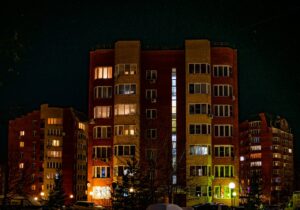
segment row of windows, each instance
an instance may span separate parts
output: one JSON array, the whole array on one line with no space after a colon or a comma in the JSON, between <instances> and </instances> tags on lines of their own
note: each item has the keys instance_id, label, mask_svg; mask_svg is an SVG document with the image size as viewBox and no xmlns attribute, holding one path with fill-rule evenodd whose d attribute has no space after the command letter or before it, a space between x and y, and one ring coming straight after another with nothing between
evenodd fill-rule
<instances>
[{"instance_id":1,"label":"row of windows","mask_svg":"<svg viewBox=\"0 0 300 210\"><path fill-rule=\"evenodd\" d=\"M210 74L210 64L206 63L190 63L189 66L189 74Z\"/></svg>"},{"instance_id":2,"label":"row of windows","mask_svg":"<svg viewBox=\"0 0 300 210\"><path fill-rule=\"evenodd\" d=\"M115 66L115 76L124 75L135 75L137 71L137 64L118 64L116 65Z\"/></svg>"},{"instance_id":3,"label":"row of windows","mask_svg":"<svg viewBox=\"0 0 300 210\"><path fill-rule=\"evenodd\" d=\"M62 168L62 163L60 162L47 162L47 168L56 168L57 169Z\"/></svg>"},{"instance_id":4,"label":"row of windows","mask_svg":"<svg viewBox=\"0 0 300 210\"><path fill-rule=\"evenodd\" d=\"M118 64L116 65L115 66L115 76L120 75L132 75L136 74L137 70L137 65L135 64ZM188 67L189 69L189 73L192 74L210 74L210 64L206 63L190 63ZM94 79L107 79L112 78L112 67L110 66L98 66L100 67L95 67L94 75ZM216 77L228 77L232 75L232 67L228 65L215 65L213 68L213 76ZM157 71L155 70L146 70L146 79L148 80L153 79L157 79Z\"/></svg>"},{"instance_id":5,"label":"row of windows","mask_svg":"<svg viewBox=\"0 0 300 210\"><path fill-rule=\"evenodd\" d=\"M48 129L48 133L46 133L50 136L63 136L63 131L60 129Z\"/></svg>"},{"instance_id":6,"label":"row of windows","mask_svg":"<svg viewBox=\"0 0 300 210\"><path fill-rule=\"evenodd\" d=\"M189 104L189 114L210 114L211 112L211 105L209 104Z\"/></svg>"},{"instance_id":7,"label":"row of windows","mask_svg":"<svg viewBox=\"0 0 300 210\"><path fill-rule=\"evenodd\" d=\"M114 155L117 156L134 156L135 154L135 145L117 145L115 146L114 147Z\"/></svg>"},{"instance_id":8,"label":"row of windows","mask_svg":"<svg viewBox=\"0 0 300 210\"><path fill-rule=\"evenodd\" d=\"M234 170L233 172L234 167L231 165L215 165L214 167L215 177L233 177L234 175Z\"/></svg>"},{"instance_id":9,"label":"row of windows","mask_svg":"<svg viewBox=\"0 0 300 210\"><path fill-rule=\"evenodd\" d=\"M211 166L190 166L190 176L210 176L211 174Z\"/></svg>"},{"instance_id":10,"label":"row of windows","mask_svg":"<svg viewBox=\"0 0 300 210\"><path fill-rule=\"evenodd\" d=\"M94 79L108 79L112 78L112 67L110 66L98 66L100 67L96 67L94 70Z\"/></svg>"},{"instance_id":11,"label":"row of windows","mask_svg":"<svg viewBox=\"0 0 300 210\"><path fill-rule=\"evenodd\" d=\"M61 158L62 156L62 151L55 151L51 150L53 151L47 151L47 157Z\"/></svg>"},{"instance_id":12,"label":"row of windows","mask_svg":"<svg viewBox=\"0 0 300 210\"><path fill-rule=\"evenodd\" d=\"M231 77L232 75L232 67L228 65L217 65L213 66L213 76L216 77Z\"/></svg>"},{"instance_id":13,"label":"row of windows","mask_svg":"<svg viewBox=\"0 0 300 210\"><path fill-rule=\"evenodd\" d=\"M189 84L189 93L192 94L210 94L210 84L208 83L192 83L194 84Z\"/></svg>"},{"instance_id":14,"label":"row of windows","mask_svg":"<svg viewBox=\"0 0 300 210\"><path fill-rule=\"evenodd\" d=\"M111 155L111 147L105 146L94 146L93 149L92 157L95 159L104 158L109 158Z\"/></svg>"},{"instance_id":15,"label":"row of windows","mask_svg":"<svg viewBox=\"0 0 300 210\"><path fill-rule=\"evenodd\" d=\"M129 84L120 84L115 86L115 94L118 95L132 95L136 94L136 84L132 84L128 83Z\"/></svg>"},{"instance_id":16,"label":"row of windows","mask_svg":"<svg viewBox=\"0 0 300 210\"><path fill-rule=\"evenodd\" d=\"M118 95L135 95L136 93L136 84L132 84L128 83L129 84L120 84L115 86L115 94ZM96 99L101 98L103 99L112 98L112 87L110 86L98 86L94 88L94 98ZM146 89L145 93L145 97L146 99L150 99L157 98L157 90L155 89Z\"/></svg>"},{"instance_id":17,"label":"row of windows","mask_svg":"<svg viewBox=\"0 0 300 210\"><path fill-rule=\"evenodd\" d=\"M231 165L215 165L214 168L214 173L215 177L223 178L226 177L232 177L234 176L233 169L234 167ZM190 166L190 176L210 176L211 174L211 166Z\"/></svg>"},{"instance_id":18,"label":"row of windows","mask_svg":"<svg viewBox=\"0 0 300 210\"><path fill-rule=\"evenodd\" d=\"M110 167L108 166L94 166L93 169L93 178L109 178L110 176Z\"/></svg>"},{"instance_id":19,"label":"row of windows","mask_svg":"<svg viewBox=\"0 0 300 210\"><path fill-rule=\"evenodd\" d=\"M233 146L231 145L223 145L221 146L215 146L214 149L214 155L217 157L234 157L234 155Z\"/></svg>"},{"instance_id":20,"label":"row of windows","mask_svg":"<svg viewBox=\"0 0 300 210\"><path fill-rule=\"evenodd\" d=\"M62 118L48 118L47 121L48 124L51 125L62 125Z\"/></svg>"},{"instance_id":21,"label":"row of windows","mask_svg":"<svg viewBox=\"0 0 300 210\"><path fill-rule=\"evenodd\" d=\"M216 145L218 146L214 146L214 155L217 157L232 157L234 156L234 152L233 147L232 145ZM190 155L210 155L211 153L211 147L208 145L190 145Z\"/></svg>"},{"instance_id":22,"label":"row of windows","mask_svg":"<svg viewBox=\"0 0 300 210\"><path fill-rule=\"evenodd\" d=\"M189 134L210 134L211 132L211 125L207 124L190 124L189 127Z\"/></svg>"},{"instance_id":23,"label":"row of windows","mask_svg":"<svg viewBox=\"0 0 300 210\"><path fill-rule=\"evenodd\" d=\"M115 125L114 128L114 134L115 136L119 136L136 135L137 133L137 129L136 125ZM93 135L94 139L102 139L111 138L112 136L112 127L110 126L95 126L93 129ZM207 124L190 124L189 127L189 134L194 135L204 135L211 134L211 125ZM228 137L232 136L232 125L215 125L214 128L215 132L214 133L216 137ZM157 138L157 131L156 127L151 129L147 129L146 132L146 137L152 139ZM258 147L256 146L251 146L254 147Z\"/></svg>"}]
</instances>

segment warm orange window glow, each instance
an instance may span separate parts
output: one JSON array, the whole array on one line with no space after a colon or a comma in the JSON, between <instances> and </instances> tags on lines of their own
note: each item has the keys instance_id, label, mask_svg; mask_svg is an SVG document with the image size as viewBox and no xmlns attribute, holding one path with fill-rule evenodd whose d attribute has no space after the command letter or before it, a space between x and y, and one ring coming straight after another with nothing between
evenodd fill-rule
<instances>
[{"instance_id":1,"label":"warm orange window glow","mask_svg":"<svg viewBox=\"0 0 300 210\"><path fill-rule=\"evenodd\" d=\"M57 125L61 125L62 123L62 118L48 118L48 122L47 120L48 124Z\"/></svg>"},{"instance_id":2,"label":"warm orange window glow","mask_svg":"<svg viewBox=\"0 0 300 210\"><path fill-rule=\"evenodd\" d=\"M25 144L22 140L20 143L20 147L24 147Z\"/></svg>"}]
</instances>

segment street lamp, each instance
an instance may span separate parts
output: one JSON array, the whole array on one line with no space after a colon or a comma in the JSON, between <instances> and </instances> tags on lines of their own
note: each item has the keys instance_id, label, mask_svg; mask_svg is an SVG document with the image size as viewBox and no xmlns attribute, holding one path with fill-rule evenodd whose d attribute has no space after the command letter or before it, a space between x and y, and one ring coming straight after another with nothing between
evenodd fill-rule
<instances>
[{"instance_id":1,"label":"street lamp","mask_svg":"<svg viewBox=\"0 0 300 210\"><path fill-rule=\"evenodd\" d=\"M234 182L230 182L229 185L230 191L231 205L231 210L233 206L233 198L232 200L233 195L233 191L235 187L235 183Z\"/></svg>"}]
</instances>

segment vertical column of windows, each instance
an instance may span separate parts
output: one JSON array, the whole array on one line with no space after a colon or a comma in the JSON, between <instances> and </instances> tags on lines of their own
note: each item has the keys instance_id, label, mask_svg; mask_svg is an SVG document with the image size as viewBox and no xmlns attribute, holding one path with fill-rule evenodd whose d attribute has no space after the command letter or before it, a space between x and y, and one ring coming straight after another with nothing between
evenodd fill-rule
<instances>
[{"instance_id":1,"label":"vertical column of windows","mask_svg":"<svg viewBox=\"0 0 300 210\"><path fill-rule=\"evenodd\" d=\"M176 170L176 165L177 159L176 161L177 151L177 120L176 122L177 114L177 90L176 92L177 87L176 85L177 79L176 72L176 68L172 68L172 74L171 81L172 86L171 93L172 93L171 98L171 105L172 121L171 126L172 124L172 161L173 171L175 172ZM172 183L175 184L177 183L177 177L175 173L174 173Z\"/></svg>"}]
</instances>

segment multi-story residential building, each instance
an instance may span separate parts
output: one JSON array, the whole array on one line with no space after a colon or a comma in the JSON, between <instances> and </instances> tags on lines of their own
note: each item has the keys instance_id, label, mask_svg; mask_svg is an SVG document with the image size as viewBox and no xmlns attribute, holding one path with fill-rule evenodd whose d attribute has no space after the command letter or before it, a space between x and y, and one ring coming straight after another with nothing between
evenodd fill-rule
<instances>
[{"instance_id":1,"label":"multi-story residential building","mask_svg":"<svg viewBox=\"0 0 300 210\"><path fill-rule=\"evenodd\" d=\"M162 189L167 188L172 191L169 195L173 202L177 202L184 206L191 206L196 204L214 201L231 205L233 191L229 187L230 182L235 183L237 200L239 187L238 178L239 171L238 148L238 100L237 71L237 54L236 50L224 45L215 45L207 40L186 40L184 49L168 50L142 50L140 41L118 41L113 49L99 49L90 52L89 109L89 116L94 123L90 128L90 134L88 150L88 199L103 205L110 205L112 183L119 180L123 173L127 161L134 156L146 172L155 164L153 174L155 184Z\"/></svg>"},{"instance_id":2,"label":"multi-story residential building","mask_svg":"<svg viewBox=\"0 0 300 210\"><path fill-rule=\"evenodd\" d=\"M34 197L42 199L47 199L54 186L56 176L61 172L63 180L63 188L67 196L70 196L67 202L71 202L77 199L80 200L86 198L87 156L87 144L88 130L86 117L72 108L66 108L50 107L46 104L42 104L40 109L18 118L9 122L8 154L9 174L9 194L20 194L17 190L18 186L22 186L22 193Z\"/></svg>"},{"instance_id":3,"label":"multi-story residential building","mask_svg":"<svg viewBox=\"0 0 300 210\"><path fill-rule=\"evenodd\" d=\"M263 202L271 204L282 203L283 201L287 201L288 197L292 194L294 177L293 162L293 156L294 152L293 147L293 135L286 120L280 116L276 116L265 113L261 113L241 123L240 126L240 175L241 195L246 199L251 189L251 177L257 177L258 181L255 185L259 185L261 193L261 198Z\"/></svg>"}]
</instances>

